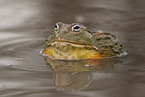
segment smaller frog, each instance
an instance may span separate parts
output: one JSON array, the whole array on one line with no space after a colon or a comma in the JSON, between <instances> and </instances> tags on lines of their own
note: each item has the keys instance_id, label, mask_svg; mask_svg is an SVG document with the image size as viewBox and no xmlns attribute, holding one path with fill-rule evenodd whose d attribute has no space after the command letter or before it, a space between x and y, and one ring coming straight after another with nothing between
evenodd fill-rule
<instances>
[{"instance_id":1,"label":"smaller frog","mask_svg":"<svg viewBox=\"0 0 145 97\"><path fill-rule=\"evenodd\" d=\"M98 59L111 58L124 55L126 53L123 49L122 45L118 39L113 35L109 33L100 31L94 32L89 31L84 25L78 23L66 24L61 22L57 22L54 28L54 32L46 39L45 46L43 52L43 54L52 58L52 59L63 60L75 60L90 59L94 59L92 60Z\"/></svg>"}]
</instances>

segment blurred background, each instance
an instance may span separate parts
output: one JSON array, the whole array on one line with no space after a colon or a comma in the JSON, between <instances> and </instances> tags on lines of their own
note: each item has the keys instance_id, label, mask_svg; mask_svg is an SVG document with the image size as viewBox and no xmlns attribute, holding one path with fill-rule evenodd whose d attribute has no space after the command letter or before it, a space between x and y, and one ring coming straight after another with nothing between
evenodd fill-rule
<instances>
[{"instance_id":1,"label":"blurred background","mask_svg":"<svg viewBox=\"0 0 145 97\"><path fill-rule=\"evenodd\" d=\"M145 97L144 91L145 87L145 46L145 1L143 0L0 0L0 93L1 97L42 97L51 96L56 97L60 96L65 97ZM66 23L71 23L76 22L81 23L88 27L91 31L101 30L106 31L115 35L122 43L125 50L129 52L128 56L124 58L122 63L117 64L117 70L114 66L114 68L109 70L101 72L96 71L96 72L84 73L80 75L75 75L84 78L85 76L93 80L88 84L91 86L80 91L73 91L75 90L65 92L63 91L58 91L53 84L55 76L56 76L52 69L47 65L43 59L39 54L39 52L43 47L45 39L48 37L53 30L55 23L59 21ZM67 78L68 82L71 80L66 76L64 79Z\"/></svg>"}]
</instances>

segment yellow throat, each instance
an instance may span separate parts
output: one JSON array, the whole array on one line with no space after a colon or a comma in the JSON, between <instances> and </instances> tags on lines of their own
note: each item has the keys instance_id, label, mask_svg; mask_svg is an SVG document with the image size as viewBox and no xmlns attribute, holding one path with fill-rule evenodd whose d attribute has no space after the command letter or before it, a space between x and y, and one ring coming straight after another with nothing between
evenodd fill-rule
<instances>
[{"instance_id":1,"label":"yellow throat","mask_svg":"<svg viewBox=\"0 0 145 97\"><path fill-rule=\"evenodd\" d=\"M47 55L55 59L68 60L72 60L87 59L102 59L98 51L94 49L93 45L87 45L89 44L85 45L72 43L68 42L60 41L55 41L51 43L46 47L45 46L44 53Z\"/></svg>"}]
</instances>

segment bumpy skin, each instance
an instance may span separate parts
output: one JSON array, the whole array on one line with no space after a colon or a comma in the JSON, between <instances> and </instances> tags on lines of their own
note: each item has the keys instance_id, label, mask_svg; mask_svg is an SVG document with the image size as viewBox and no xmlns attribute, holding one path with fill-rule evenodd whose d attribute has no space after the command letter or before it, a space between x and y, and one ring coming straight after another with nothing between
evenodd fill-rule
<instances>
[{"instance_id":1,"label":"bumpy skin","mask_svg":"<svg viewBox=\"0 0 145 97\"><path fill-rule=\"evenodd\" d=\"M46 39L45 49L44 49L45 51L54 40L61 40L65 41L70 42L73 44L87 45L92 45L92 46L96 51L97 52L99 53L102 58L113 57L120 55L122 52L123 54L123 49L121 44L119 40L113 35L109 33L105 32L98 31L96 32L90 32L84 25L76 23L71 24L67 24L60 22L58 22L55 27L55 31L53 32L51 36ZM77 28L75 29L76 25L78 27L79 25L79 29Z\"/></svg>"}]
</instances>

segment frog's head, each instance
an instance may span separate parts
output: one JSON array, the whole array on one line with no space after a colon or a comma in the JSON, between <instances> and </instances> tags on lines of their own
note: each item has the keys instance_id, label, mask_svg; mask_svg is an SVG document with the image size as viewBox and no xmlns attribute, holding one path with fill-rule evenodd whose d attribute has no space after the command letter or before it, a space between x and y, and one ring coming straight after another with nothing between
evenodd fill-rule
<instances>
[{"instance_id":1,"label":"frog's head","mask_svg":"<svg viewBox=\"0 0 145 97\"><path fill-rule=\"evenodd\" d=\"M61 23L63 22L60 22L56 23L56 24L54 28L56 30L54 31L56 36L57 41L58 40L67 41L73 43L88 44L92 44L93 40L93 36L91 32L89 31L88 31L87 27L84 26L84 25L76 23L69 24Z\"/></svg>"},{"instance_id":2,"label":"frog's head","mask_svg":"<svg viewBox=\"0 0 145 97\"><path fill-rule=\"evenodd\" d=\"M46 40L45 53L46 54L54 58L59 59L76 59L89 58L93 58L97 56L98 58L98 54L95 53L98 53L94 50L97 49L94 45L95 41L95 39L91 32L86 29L88 28L83 25L78 23L66 24L61 22L57 22L54 28L55 30L53 34Z\"/></svg>"}]
</instances>

